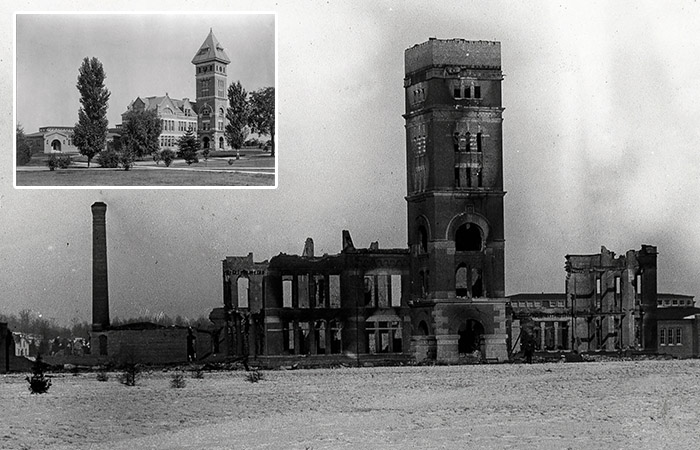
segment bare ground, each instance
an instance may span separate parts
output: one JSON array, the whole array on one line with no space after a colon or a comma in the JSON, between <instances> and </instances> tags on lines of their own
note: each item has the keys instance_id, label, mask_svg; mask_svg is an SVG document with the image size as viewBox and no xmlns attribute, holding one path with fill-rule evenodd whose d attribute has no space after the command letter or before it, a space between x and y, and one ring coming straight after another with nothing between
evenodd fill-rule
<instances>
[{"instance_id":1,"label":"bare ground","mask_svg":"<svg viewBox=\"0 0 700 450\"><path fill-rule=\"evenodd\" d=\"M205 379L188 378L184 389L172 389L169 384L172 373L156 372L147 373L135 388L119 385L114 373L108 382L97 382L95 374L57 374L47 395L30 395L23 374L0 377L0 448L14 449L75 448L106 449L220 449L232 448L293 449L375 448L379 449L432 448L655 449L670 446L677 448L700 448L700 414L696 403L700 395L700 361L630 361L570 364L500 365L330 369L265 372L262 382L247 383L244 372L205 373Z\"/></svg>"}]
</instances>

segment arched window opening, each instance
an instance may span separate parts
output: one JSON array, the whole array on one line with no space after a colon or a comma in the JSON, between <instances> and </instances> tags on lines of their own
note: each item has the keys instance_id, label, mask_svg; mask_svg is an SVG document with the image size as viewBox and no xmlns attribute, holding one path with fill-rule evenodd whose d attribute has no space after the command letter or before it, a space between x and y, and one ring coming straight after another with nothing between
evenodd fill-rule
<instances>
[{"instance_id":1,"label":"arched window opening","mask_svg":"<svg viewBox=\"0 0 700 450\"><path fill-rule=\"evenodd\" d=\"M422 254L427 253L428 237L427 232L424 226L420 225L418 229L419 252L420 253Z\"/></svg>"},{"instance_id":2,"label":"arched window opening","mask_svg":"<svg viewBox=\"0 0 700 450\"><path fill-rule=\"evenodd\" d=\"M222 149L224 148L224 139L225 138L221 137L219 139L219 148Z\"/></svg>"},{"instance_id":3,"label":"arched window opening","mask_svg":"<svg viewBox=\"0 0 700 450\"><path fill-rule=\"evenodd\" d=\"M422 336L426 336L429 335L429 329L427 324L425 321L421 321L418 326L418 334Z\"/></svg>"},{"instance_id":4,"label":"arched window opening","mask_svg":"<svg viewBox=\"0 0 700 450\"><path fill-rule=\"evenodd\" d=\"M224 116L224 112L223 108L219 108L219 116L222 117Z\"/></svg>"},{"instance_id":5,"label":"arched window opening","mask_svg":"<svg viewBox=\"0 0 700 450\"><path fill-rule=\"evenodd\" d=\"M478 134L477 132L476 144L477 148L477 152L481 153L482 151L482 143L483 145L482 138L483 136L481 132L479 132Z\"/></svg>"},{"instance_id":6,"label":"arched window opening","mask_svg":"<svg viewBox=\"0 0 700 450\"><path fill-rule=\"evenodd\" d=\"M456 295L459 297L468 297L468 271L466 265L460 265L456 271L455 280Z\"/></svg>"},{"instance_id":7,"label":"arched window opening","mask_svg":"<svg viewBox=\"0 0 700 450\"><path fill-rule=\"evenodd\" d=\"M472 223L467 223L458 228L455 234L455 247L456 251L482 251L482 239L480 227Z\"/></svg>"}]
</instances>

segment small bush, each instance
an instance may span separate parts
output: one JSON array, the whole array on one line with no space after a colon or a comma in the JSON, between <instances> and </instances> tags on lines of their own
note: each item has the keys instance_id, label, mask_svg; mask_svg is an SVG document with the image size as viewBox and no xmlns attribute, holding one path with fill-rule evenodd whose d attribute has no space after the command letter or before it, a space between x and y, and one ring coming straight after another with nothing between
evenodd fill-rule
<instances>
[{"instance_id":1,"label":"small bush","mask_svg":"<svg viewBox=\"0 0 700 450\"><path fill-rule=\"evenodd\" d=\"M175 158L176 155L174 151L169 149L164 149L160 154L160 158L164 163L166 167L169 167Z\"/></svg>"},{"instance_id":2,"label":"small bush","mask_svg":"<svg viewBox=\"0 0 700 450\"><path fill-rule=\"evenodd\" d=\"M98 153L96 157L96 161L101 167L106 168L119 168L119 160L120 158L119 153L111 149L107 149Z\"/></svg>"},{"instance_id":3,"label":"small bush","mask_svg":"<svg viewBox=\"0 0 700 450\"><path fill-rule=\"evenodd\" d=\"M98 371L96 377L97 381L104 382L108 381L109 380L109 376L106 371L102 370L100 371Z\"/></svg>"},{"instance_id":4,"label":"small bush","mask_svg":"<svg viewBox=\"0 0 700 450\"><path fill-rule=\"evenodd\" d=\"M63 155L58 158L58 167L62 169L66 169L67 168L72 164L72 160L70 156L68 155Z\"/></svg>"},{"instance_id":5,"label":"small bush","mask_svg":"<svg viewBox=\"0 0 700 450\"><path fill-rule=\"evenodd\" d=\"M140 367L136 364L130 363L126 363L123 370L118 376L118 381L126 386L135 386L140 374Z\"/></svg>"},{"instance_id":6,"label":"small bush","mask_svg":"<svg viewBox=\"0 0 700 450\"><path fill-rule=\"evenodd\" d=\"M249 372L246 375L246 381L253 383L255 383L263 379L263 374L262 372L258 370L253 370L255 371Z\"/></svg>"},{"instance_id":7,"label":"small bush","mask_svg":"<svg viewBox=\"0 0 700 450\"><path fill-rule=\"evenodd\" d=\"M234 163L234 159L228 159L228 163L229 165L233 165Z\"/></svg>"},{"instance_id":8,"label":"small bush","mask_svg":"<svg viewBox=\"0 0 700 450\"><path fill-rule=\"evenodd\" d=\"M203 366L199 365L197 365L192 367L192 370L193 378L199 379L203 379L204 377L204 371Z\"/></svg>"},{"instance_id":9,"label":"small bush","mask_svg":"<svg viewBox=\"0 0 700 450\"><path fill-rule=\"evenodd\" d=\"M26 377L26 380L29 384L29 389L31 394L41 394L47 392L51 385L51 379L45 376L45 365L41 359L41 355L38 355L32 367L32 377Z\"/></svg>"},{"instance_id":10,"label":"small bush","mask_svg":"<svg viewBox=\"0 0 700 450\"><path fill-rule=\"evenodd\" d=\"M119 156L119 163L125 171L128 171L134 165L135 159L135 155L129 152L122 152Z\"/></svg>"},{"instance_id":11,"label":"small bush","mask_svg":"<svg viewBox=\"0 0 700 450\"><path fill-rule=\"evenodd\" d=\"M47 160L46 164L50 171L54 171L58 165L58 158L55 154L51 154Z\"/></svg>"},{"instance_id":12,"label":"small bush","mask_svg":"<svg viewBox=\"0 0 700 450\"><path fill-rule=\"evenodd\" d=\"M152 158L154 162L158 165L162 159L161 157L161 153L157 151L156 151L152 153Z\"/></svg>"},{"instance_id":13,"label":"small bush","mask_svg":"<svg viewBox=\"0 0 700 450\"><path fill-rule=\"evenodd\" d=\"M173 373L172 378L171 376L170 384L172 388L183 388L186 386L186 382L184 377L182 373L180 372L175 372L177 373Z\"/></svg>"}]
</instances>

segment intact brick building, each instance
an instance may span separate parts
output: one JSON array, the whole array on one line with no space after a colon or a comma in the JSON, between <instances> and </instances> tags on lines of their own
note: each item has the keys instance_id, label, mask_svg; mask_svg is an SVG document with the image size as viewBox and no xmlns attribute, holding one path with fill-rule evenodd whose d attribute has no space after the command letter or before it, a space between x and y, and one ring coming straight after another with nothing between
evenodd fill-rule
<instances>
[{"instance_id":1,"label":"intact brick building","mask_svg":"<svg viewBox=\"0 0 700 450\"><path fill-rule=\"evenodd\" d=\"M155 111L162 124L162 129L159 139L159 146L160 150L170 149L176 151L178 141L188 130L197 131L197 125L196 102L190 102L189 98L177 99L172 99L167 92L165 96L155 97L138 97L128 105L126 112L122 114L122 121L123 123L128 112L133 111Z\"/></svg>"},{"instance_id":2,"label":"intact brick building","mask_svg":"<svg viewBox=\"0 0 700 450\"><path fill-rule=\"evenodd\" d=\"M177 149L177 141L189 129L196 131L202 149L230 149L225 139L224 132L228 102L227 93L227 66L231 61L211 29L205 40L195 54L191 62L195 67L196 100L171 98L167 93L163 96L138 97L130 103L122 117L131 110L155 110L162 122L162 130L159 142L160 149Z\"/></svg>"}]
</instances>

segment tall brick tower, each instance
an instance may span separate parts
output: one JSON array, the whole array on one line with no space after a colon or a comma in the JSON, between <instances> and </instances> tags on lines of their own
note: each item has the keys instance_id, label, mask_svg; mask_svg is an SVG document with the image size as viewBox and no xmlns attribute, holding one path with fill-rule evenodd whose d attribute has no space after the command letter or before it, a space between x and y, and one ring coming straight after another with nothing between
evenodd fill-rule
<instances>
[{"instance_id":1,"label":"tall brick tower","mask_svg":"<svg viewBox=\"0 0 700 450\"><path fill-rule=\"evenodd\" d=\"M210 28L209 34L191 61L196 69L196 99L198 118L198 136L202 148L221 149L226 148L227 144L224 136L225 114L227 107L227 66L231 61Z\"/></svg>"},{"instance_id":2,"label":"tall brick tower","mask_svg":"<svg viewBox=\"0 0 700 450\"><path fill-rule=\"evenodd\" d=\"M411 251L414 346L418 359L425 348L440 361L450 362L480 354L485 358L503 360L508 359L508 346L504 270L503 156L502 141L501 71L500 42L432 39L405 50L405 86L407 161L408 243Z\"/></svg>"},{"instance_id":3,"label":"tall brick tower","mask_svg":"<svg viewBox=\"0 0 700 450\"><path fill-rule=\"evenodd\" d=\"M102 202L97 202L92 205L93 225L93 260L92 283L92 293L93 301L92 312L93 316L92 323L92 329L97 332L107 330L110 324L109 313L108 286L107 256L106 237L106 213L107 205Z\"/></svg>"}]
</instances>

